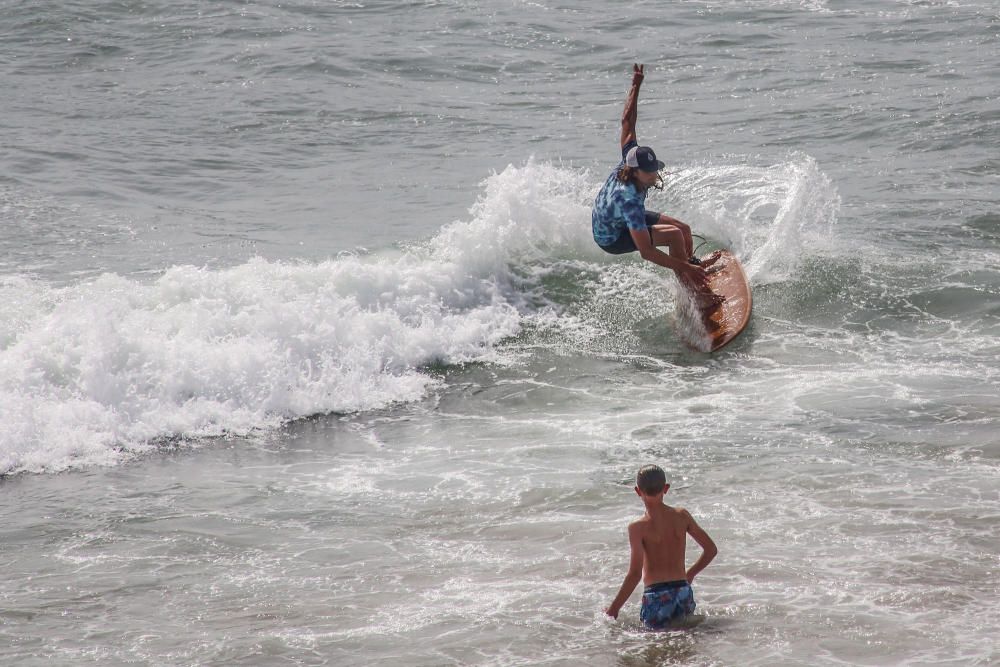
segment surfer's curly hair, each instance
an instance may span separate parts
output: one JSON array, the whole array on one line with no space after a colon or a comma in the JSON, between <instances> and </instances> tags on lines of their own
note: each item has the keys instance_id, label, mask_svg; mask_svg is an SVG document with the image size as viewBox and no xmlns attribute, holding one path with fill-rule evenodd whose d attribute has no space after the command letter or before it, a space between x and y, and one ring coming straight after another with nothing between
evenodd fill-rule
<instances>
[{"instance_id":1,"label":"surfer's curly hair","mask_svg":"<svg viewBox=\"0 0 1000 667\"><path fill-rule=\"evenodd\" d=\"M616 177L618 181L624 184L627 184L634 181L634 174L639 168L628 167L630 166L623 164L618 171ZM661 191L663 188L663 180L659 173L657 173L657 181L651 186Z\"/></svg>"}]
</instances>

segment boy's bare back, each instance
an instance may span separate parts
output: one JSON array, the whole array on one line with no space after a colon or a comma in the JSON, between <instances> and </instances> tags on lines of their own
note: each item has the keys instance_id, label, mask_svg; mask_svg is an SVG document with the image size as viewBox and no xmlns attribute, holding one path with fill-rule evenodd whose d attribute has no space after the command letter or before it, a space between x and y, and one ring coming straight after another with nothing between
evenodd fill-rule
<instances>
[{"instance_id":1,"label":"boy's bare back","mask_svg":"<svg viewBox=\"0 0 1000 667\"><path fill-rule=\"evenodd\" d=\"M685 554L687 535L692 526L697 527L691 515L682 508L675 508L661 503L647 507L646 515L629 525L630 541L634 531L641 544L643 555L643 584L648 585L660 582L686 579Z\"/></svg>"}]
</instances>

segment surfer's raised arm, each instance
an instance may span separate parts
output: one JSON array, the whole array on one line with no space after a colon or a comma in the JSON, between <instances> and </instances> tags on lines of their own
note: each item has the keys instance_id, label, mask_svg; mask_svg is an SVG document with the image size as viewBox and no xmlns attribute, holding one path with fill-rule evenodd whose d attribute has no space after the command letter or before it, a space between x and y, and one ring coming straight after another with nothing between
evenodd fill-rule
<instances>
[{"instance_id":1,"label":"surfer's raised arm","mask_svg":"<svg viewBox=\"0 0 1000 667\"><path fill-rule=\"evenodd\" d=\"M644 78L643 64L633 64L633 70L632 83L628 93L621 121L621 132L620 145L624 147L628 143L636 141L637 102L640 87Z\"/></svg>"},{"instance_id":2,"label":"surfer's raised arm","mask_svg":"<svg viewBox=\"0 0 1000 667\"><path fill-rule=\"evenodd\" d=\"M646 210L645 203L649 189L662 187L659 173L665 166L650 147L638 145L636 134L637 106L639 91L644 78L644 66L635 62L632 72L632 80L621 119L621 160L596 196L592 212L592 229L595 242L605 252L618 255L638 251L644 259L673 271L684 286L694 293L697 302L707 313L721 302L722 298L712 294L707 284L707 274L700 258L695 257L691 230L688 225L674 218L656 211ZM716 257L704 261L706 267L715 261Z\"/></svg>"}]
</instances>

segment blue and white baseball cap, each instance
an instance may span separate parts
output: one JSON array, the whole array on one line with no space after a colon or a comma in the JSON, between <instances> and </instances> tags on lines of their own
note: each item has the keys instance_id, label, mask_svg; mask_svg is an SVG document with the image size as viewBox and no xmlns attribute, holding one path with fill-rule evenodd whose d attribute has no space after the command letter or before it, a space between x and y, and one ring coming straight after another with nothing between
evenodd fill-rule
<instances>
[{"instance_id":1,"label":"blue and white baseball cap","mask_svg":"<svg viewBox=\"0 0 1000 667\"><path fill-rule=\"evenodd\" d=\"M625 164L632 168L637 168L641 171L655 173L664 168L665 164L657 159L655 154L652 148L636 146L629 150L626 155Z\"/></svg>"}]
</instances>

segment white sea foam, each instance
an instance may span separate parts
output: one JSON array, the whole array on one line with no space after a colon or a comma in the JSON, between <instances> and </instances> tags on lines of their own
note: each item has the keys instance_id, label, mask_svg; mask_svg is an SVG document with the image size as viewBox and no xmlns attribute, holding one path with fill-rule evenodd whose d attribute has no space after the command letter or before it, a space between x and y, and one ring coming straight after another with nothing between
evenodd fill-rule
<instances>
[{"instance_id":1,"label":"white sea foam","mask_svg":"<svg viewBox=\"0 0 1000 667\"><path fill-rule=\"evenodd\" d=\"M257 260L220 272L177 266L149 285L114 275L67 288L47 289L26 281L7 282L5 292L14 293L2 338L8 342L0 355L4 431L0 445L0 471L61 469L74 463L106 463L126 452L141 451L157 438L245 433L303 415L364 410L418 398L435 380L420 367L435 362L489 361L495 359L494 344L517 330L518 314L504 294L503 276L433 254L405 253L395 257L346 257L314 265L288 265Z\"/></svg>"}]
</instances>

